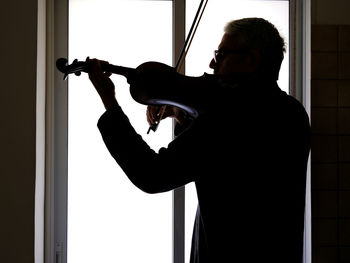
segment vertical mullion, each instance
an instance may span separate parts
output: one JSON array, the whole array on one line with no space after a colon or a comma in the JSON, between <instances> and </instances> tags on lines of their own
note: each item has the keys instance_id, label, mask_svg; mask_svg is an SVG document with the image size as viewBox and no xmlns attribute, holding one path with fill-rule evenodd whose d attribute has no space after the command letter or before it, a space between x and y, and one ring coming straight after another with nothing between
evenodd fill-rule
<instances>
[{"instance_id":1,"label":"vertical mullion","mask_svg":"<svg viewBox=\"0 0 350 263\"><path fill-rule=\"evenodd\" d=\"M185 190L184 186L173 191L173 263L184 263L185 253ZM177 61L179 57L185 41L185 0L173 0L173 65L176 65ZM181 73L184 73L185 67L181 68Z\"/></svg>"},{"instance_id":2,"label":"vertical mullion","mask_svg":"<svg viewBox=\"0 0 350 263\"><path fill-rule=\"evenodd\" d=\"M55 114L54 118L55 142L54 150L55 149L54 193L55 197L54 207L55 219L55 237L54 250L56 263L67 263L67 220L68 184L68 83L62 79L62 75L56 69L55 74L54 109ZM60 57L68 57L68 27L69 23L68 19L69 15L69 0L59 1L55 0L55 45L54 49L55 55L55 60ZM60 44L58 45L56 40L59 40ZM58 132L58 128L61 130Z\"/></svg>"},{"instance_id":3,"label":"vertical mullion","mask_svg":"<svg viewBox=\"0 0 350 263\"><path fill-rule=\"evenodd\" d=\"M297 98L304 106L307 112L310 114L310 51L310 29L311 5L310 0L290 0L290 64L290 81L291 95ZM312 261L311 254L312 245L311 236L311 176L311 171L310 160L311 156L310 154L307 169L305 205L304 236L304 246L303 263L309 263Z\"/></svg>"},{"instance_id":4,"label":"vertical mullion","mask_svg":"<svg viewBox=\"0 0 350 263\"><path fill-rule=\"evenodd\" d=\"M173 263L184 263L185 255L185 239L184 241L185 233L184 234L185 229L185 187L183 186L173 191Z\"/></svg>"},{"instance_id":5,"label":"vertical mullion","mask_svg":"<svg viewBox=\"0 0 350 263\"><path fill-rule=\"evenodd\" d=\"M62 75L55 68L55 60L59 57L68 57L68 0L48 0L46 11L48 15L47 26L47 59L46 57L47 68L46 123L46 171L45 230L45 262L56 263L63 263L67 262L67 198L68 158L68 119L67 82L62 81Z\"/></svg>"},{"instance_id":6,"label":"vertical mullion","mask_svg":"<svg viewBox=\"0 0 350 263\"><path fill-rule=\"evenodd\" d=\"M183 48L183 47L185 40L185 0L173 0L173 66L175 66ZM181 70L181 74L185 72L185 65L184 65Z\"/></svg>"}]
</instances>

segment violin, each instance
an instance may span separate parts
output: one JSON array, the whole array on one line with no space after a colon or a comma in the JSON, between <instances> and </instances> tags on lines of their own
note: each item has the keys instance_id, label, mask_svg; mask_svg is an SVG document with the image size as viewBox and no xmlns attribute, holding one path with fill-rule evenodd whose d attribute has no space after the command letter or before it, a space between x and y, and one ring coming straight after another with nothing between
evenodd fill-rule
<instances>
[{"instance_id":1,"label":"violin","mask_svg":"<svg viewBox=\"0 0 350 263\"><path fill-rule=\"evenodd\" d=\"M103 71L120 75L126 77L127 81L130 85L130 93L133 99L137 102L146 105L153 105L162 106L166 105L175 106L182 109L187 112L191 118L196 118L209 104L209 100L212 95L208 88L216 79L215 75L205 74L199 77L191 77L178 73L175 68L159 62L152 61L143 63L136 68L123 67L107 63L101 65ZM70 74L74 74L80 76L82 72L88 73L90 69L89 57L84 61L78 61L76 58L70 65L65 57L57 59L56 64L57 69L64 74L64 80Z\"/></svg>"}]
</instances>

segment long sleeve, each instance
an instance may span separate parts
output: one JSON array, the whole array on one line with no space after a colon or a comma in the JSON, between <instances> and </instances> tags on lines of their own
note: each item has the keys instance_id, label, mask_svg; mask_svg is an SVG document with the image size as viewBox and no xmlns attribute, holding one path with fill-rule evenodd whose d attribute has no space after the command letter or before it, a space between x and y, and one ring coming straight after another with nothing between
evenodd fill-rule
<instances>
[{"instance_id":1,"label":"long sleeve","mask_svg":"<svg viewBox=\"0 0 350 263\"><path fill-rule=\"evenodd\" d=\"M161 148L158 153L151 149L142 138L134 129L130 123L128 118L119 106L115 106L104 113L98 121L98 127L102 135L104 141L109 151L128 177L137 187L146 192L151 193L163 192L174 189L196 179L196 174L192 170L184 171L182 167L186 167L186 162L194 160L190 157L190 152L186 151L188 139L184 136L175 140L166 148Z\"/></svg>"}]
</instances>

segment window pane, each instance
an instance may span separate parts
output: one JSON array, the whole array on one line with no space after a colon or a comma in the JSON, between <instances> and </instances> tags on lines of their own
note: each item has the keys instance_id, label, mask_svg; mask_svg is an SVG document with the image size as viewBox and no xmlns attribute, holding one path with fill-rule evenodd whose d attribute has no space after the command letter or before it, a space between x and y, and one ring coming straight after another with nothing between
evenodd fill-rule
<instances>
[{"instance_id":1,"label":"window pane","mask_svg":"<svg viewBox=\"0 0 350 263\"><path fill-rule=\"evenodd\" d=\"M86 73L79 77L69 76L69 138L68 241L68 262L121 262L125 263L146 262L172 262L172 193L153 195L145 194L133 185L112 158L105 147L96 125L99 117L105 110ZM136 67L146 61L155 60L171 65L172 53L172 1L76 0L70 0L69 9L69 49L70 63L73 59L84 60L88 56L106 60L113 64L131 67ZM133 101L129 93L129 86L123 76L113 75L112 79L116 85L117 99L135 128L153 149L157 150L162 146L166 146L172 137L172 124L170 120L161 123L157 132L146 135L148 127L145 113L146 107Z\"/></svg>"},{"instance_id":2,"label":"window pane","mask_svg":"<svg viewBox=\"0 0 350 263\"><path fill-rule=\"evenodd\" d=\"M261 17L266 19L275 25L281 34L285 38L287 45L287 49L280 73L279 85L283 90L288 91L289 87L289 54L288 50L289 36L289 1L244 0L216 0L214 1L209 1L196 34L194 38L189 52L187 56L186 71L187 75L200 75L204 72L212 73L212 70L208 67L213 55L213 50L215 50L220 42L223 34L223 29L227 22L236 19L247 17ZM198 6L201 0L187 1L187 29L189 29Z\"/></svg>"},{"instance_id":3,"label":"window pane","mask_svg":"<svg viewBox=\"0 0 350 263\"><path fill-rule=\"evenodd\" d=\"M209 64L213 55L213 50L217 49L223 34L223 29L227 22L236 19L247 17L261 17L266 19L275 25L285 39L287 46L287 52L281 67L279 83L281 89L288 92L289 88L289 54L288 50L289 36L289 1L274 1L252 0L217 0L213 1L209 1L201 21L199 25L186 59L186 75L199 76L205 72L212 73ZM197 204L197 199L194 184L186 185L185 222L186 232L185 241L186 248L185 255L186 259L185 262L189 262L191 239L193 225ZM199 6L200 0L192 0L186 2L187 31L189 31L193 19Z\"/></svg>"}]
</instances>

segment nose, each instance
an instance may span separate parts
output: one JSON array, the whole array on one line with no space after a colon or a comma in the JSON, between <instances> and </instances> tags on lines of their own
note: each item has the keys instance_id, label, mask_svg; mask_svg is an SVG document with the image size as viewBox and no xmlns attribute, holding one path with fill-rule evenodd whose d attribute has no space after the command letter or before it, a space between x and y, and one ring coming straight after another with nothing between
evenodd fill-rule
<instances>
[{"instance_id":1,"label":"nose","mask_svg":"<svg viewBox=\"0 0 350 263\"><path fill-rule=\"evenodd\" d=\"M214 57L210 62L209 66L210 68L215 70L217 66L217 64L214 60Z\"/></svg>"}]
</instances>

